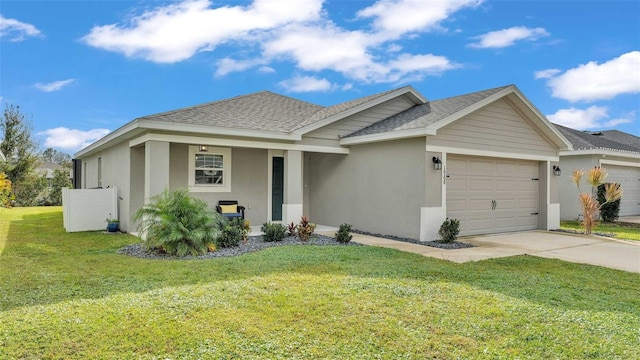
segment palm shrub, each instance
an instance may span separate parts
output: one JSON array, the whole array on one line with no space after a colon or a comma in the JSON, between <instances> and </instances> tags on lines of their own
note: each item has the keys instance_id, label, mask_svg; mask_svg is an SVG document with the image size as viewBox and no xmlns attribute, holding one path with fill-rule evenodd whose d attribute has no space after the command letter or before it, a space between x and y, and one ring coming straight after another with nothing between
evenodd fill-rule
<instances>
[{"instance_id":1,"label":"palm shrub","mask_svg":"<svg viewBox=\"0 0 640 360\"><path fill-rule=\"evenodd\" d=\"M215 242L219 231L223 228L225 221L223 217L212 210L204 201L189 196L187 188L173 191L166 191L153 197L151 203L144 206L135 213L133 217L134 221L142 221L138 227L143 239L144 244L147 249L158 249L177 256L196 255L204 254L208 249L207 245Z\"/></svg>"},{"instance_id":2,"label":"palm shrub","mask_svg":"<svg viewBox=\"0 0 640 360\"><path fill-rule=\"evenodd\" d=\"M605 184L600 184L597 189L597 199L599 204L601 205L600 210L600 215L601 219L605 222L613 222L618 219L619 215L620 205L621 199L616 200L611 202L606 202L606 189ZM620 188L620 184L615 184L616 188Z\"/></svg>"},{"instance_id":3,"label":"palm shrub","mask_svg":"<svg viewBox=\"0 0 640 360\"><path fill-rule=\"evenodd\" d=\"M576 184L579 193L579 197L583 218L582 223L587 235L592 233L592 229L596 224L601 208L606 204L620 199L622 195L622 189L614 183L605 183L608 174L605 170L599 167L594 167L586 172L583 170L574 170L572 177L572 182ZM599 203L596 198L597 194L596 189L604 183L604 196L605 200L603 203ZM591 185L591 192L582 192L580 185L581 181L585 174L588 184Z\"/></svg>"}]
</instances>

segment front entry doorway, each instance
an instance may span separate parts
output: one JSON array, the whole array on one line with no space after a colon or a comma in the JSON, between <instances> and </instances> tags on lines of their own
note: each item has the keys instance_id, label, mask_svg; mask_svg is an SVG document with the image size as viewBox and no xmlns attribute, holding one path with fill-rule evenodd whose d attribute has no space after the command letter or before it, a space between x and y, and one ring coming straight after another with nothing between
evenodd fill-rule
<instances>
[{"instance_id":1,"label":"front entry doorway","mask_svg":"<svg viewBox=\"0 0 640 360\"><path fill-rule=\"evenodd\" d=\"M271 191L272 195L272 221L282 221L282 208L284 197L284 157L272 157L272 187Z\"/></svg>"}]
</instances>

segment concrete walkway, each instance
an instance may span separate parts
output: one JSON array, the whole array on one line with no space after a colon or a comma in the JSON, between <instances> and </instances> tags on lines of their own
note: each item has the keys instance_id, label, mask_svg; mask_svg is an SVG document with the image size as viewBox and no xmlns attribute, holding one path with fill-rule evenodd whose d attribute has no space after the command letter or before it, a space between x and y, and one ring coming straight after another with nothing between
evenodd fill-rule
<instances>
[{"instance_id":1,"label":"concrete walkway","mask_svg":"<svg viewBox=\"0 0 640 360\"><path fill-rule=\"evenodd\" d=\"M602 237L578 235L556 232L534 231L464 238L459 240L477 246L473 248L447 250L421 245L357 234L353 234L353 241L366 245L386 247L459 263L526 254L578 263L596 265L631 272L640 273L640 242L617 240Z\"/></svg>"}]
</instances>

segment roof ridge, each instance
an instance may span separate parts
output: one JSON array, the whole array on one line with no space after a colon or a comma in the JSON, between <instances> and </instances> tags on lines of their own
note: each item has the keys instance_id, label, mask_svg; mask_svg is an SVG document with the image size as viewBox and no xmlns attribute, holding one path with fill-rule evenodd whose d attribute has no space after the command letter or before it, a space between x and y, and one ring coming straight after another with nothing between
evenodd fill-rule
<instances>
[{"instance_id":1,"label":"roof ridge","mask_svg":"<svg viewBox=\"0 0 640 360\"><path fill-rule=\"evenodd\" d=\"M394 92L407 88L414 88L410 85L406 85L401 87L383 91L377 93L356 98L351 100L345 101L332 105L324 107L315 112L299 123L297 127L291 131L294 131L327 118L345 112L370 101ZM327 113L326 115L320 115L317 119L313 118L323 111ZM339 109L338 112L334 110Z\"/></svg>"},{"instance_id":2,"label":"roof ridge","mask_svg":"<svg viewBox=\"0 0 640 360\"><path fill-rule=\"evenodd\" d=\"M255 92L246 94L237 95L232 97L206 102L177 109L141 116L134 119L142 119L163 116L173 114L187 110L190 110L212 105L217 104L223 104L227 102L234 101L244 98L248 98L254 96L262 94L269 94L281 97L286 98L316 106L324 107L320 105L288 96L273 92L269 90L263 90Z\"/></svg>"},{"instance_id":3,"label":"roof ridge","mask_svg":"<svg viewBox=\"0 0 640 360\"><path fill-rule=\"evenodd\" d=\"M456 98L460 98L485 92L491 92L493 91L498 92L504 89L511 87L518 88L513 84L509 84L507 85L501 86L483 90L475 91L464 94L452 96L435 100L431 100L432 103L440 101L451 100Z\"/></svg>"}]
</instances>

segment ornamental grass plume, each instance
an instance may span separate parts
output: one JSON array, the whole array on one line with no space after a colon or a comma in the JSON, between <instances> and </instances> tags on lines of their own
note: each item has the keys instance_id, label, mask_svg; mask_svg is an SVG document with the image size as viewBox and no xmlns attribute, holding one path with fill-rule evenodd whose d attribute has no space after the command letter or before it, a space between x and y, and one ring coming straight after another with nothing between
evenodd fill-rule
<instances>
[{"instance_id":1,"label":"ornamental grass plume","mask_svg":"<svg viewBox=\"0 0 640 360\"><path fill-rule=\"evenodd\" d=\"M617 200L622 197L622 189L614 184L605 184L605 202L600 204L596 198L596 193L598 186L604 183L608 175L605 169L599 167L595 167L586 172L586 176L587 182L592 186L591 193L583 193L580 187L580 183L585 173L583 169L573 171L571 179L577 186L579 194L579 200L583 217L582 224L585 230L585 234L591 234L593 228L596 224L599 217L599 213L602 206L609 203Z\"/></svg>"}]
</instances>

